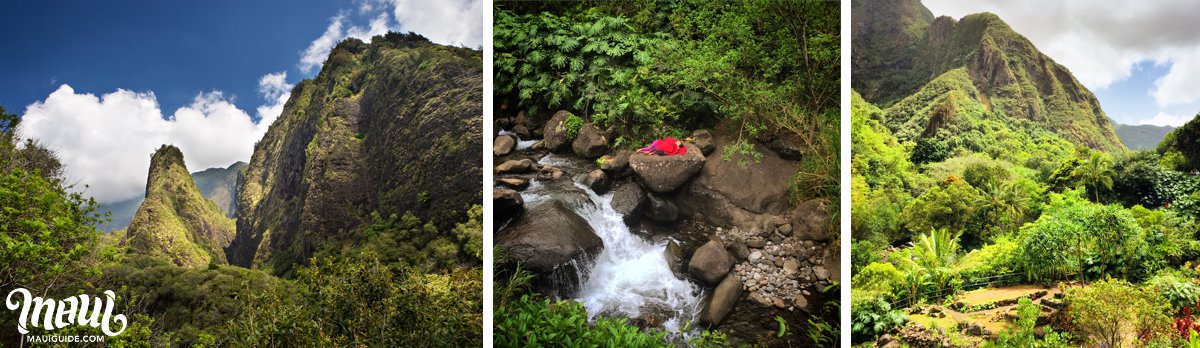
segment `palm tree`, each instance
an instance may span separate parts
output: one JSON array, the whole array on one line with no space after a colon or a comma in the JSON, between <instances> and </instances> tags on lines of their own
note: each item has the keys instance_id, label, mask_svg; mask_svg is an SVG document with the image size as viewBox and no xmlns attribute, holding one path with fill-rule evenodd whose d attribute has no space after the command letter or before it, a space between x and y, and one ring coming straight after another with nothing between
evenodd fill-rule
<instances>
[{"instance_id":1,"label":"palm tree","mask_svg":"<svg viewBox=\"0 0 1200 348\"><path fill-rule=\"evenodd\" d=\"M952 270L952 266L956 263L959 249L958 233L952 233L945 229L932 229L929 234L920 235L913 246L917 264L931 273L939 290L946 286Z\"/></svg>"},{"instance_id":2,"label":"palm tree","mask_svg":"<svg viewBox=\"0 0 1200 348\"><path fill-rule=\"evenodd\" d=\"M1103 153L1094 152L1090 158L1075 169L1075 173L1081 184L1093 191L1094 202L1099 203L1099 190L1101 186L1107 189L1111 190L1113 183L1113 178L1116 172L1112 169L1113 163L1112 159Z\"/></svg>"}]
</instances>

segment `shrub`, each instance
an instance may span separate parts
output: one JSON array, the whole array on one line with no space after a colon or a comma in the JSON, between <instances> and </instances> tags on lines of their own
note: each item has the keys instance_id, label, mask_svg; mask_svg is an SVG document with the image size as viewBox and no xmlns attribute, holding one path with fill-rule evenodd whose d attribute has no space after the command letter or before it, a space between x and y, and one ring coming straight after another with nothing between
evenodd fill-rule
<instances>
[{"instance_id":1,"label":"shrub","mask_svg":"<svg viewBox=\"0 0 1200 348\"><path fill-rule=\"evenodd\" d=\"M893 309L882 297L863 294L852 293L851 331L853 344L859 344L873 339L877 336L904 324L908 320L902 311Z\"/></svg>"},{"instance_id":2,"label":"shrub","mask_svg":"<svg viewBox=\"0 0 1200 348\"><path fill-rule=\"evenodd\" d=\"M903 274L890 263L871 263L854 276L852 280L853 291L873 292L884 298L889 299L895 298L896 290L902 286L903 280Z\"/></svg>"},{"instance_id":3,"label":"shrub","mask_svg":"<svg viewBox=\"0 0 1200 348\"><path fill-rule=\"evenodd\" d=\"M1170 306L1166 299L1150 289L1138 289L1124 280L1114 279L1104 279L1081 288L1068 289L1065 294L1066 310L1077 335L1094 346L1115 347L1125 347L1129 337L1136 337L1142 340L1146 340L1170 333L1170 318L1167 313Z\"/></svg>"},{"instance_id":4,"label":"shrub","mask_svg":"<svg viewBox=\"0 0 1200 348\"><path fill-rule=\"evenodd\" d=\"M1047 328L1042 341L1036 339L1034 329L1038 317L1041 311L1040 306L1033 304L1029 298L1020 298L1016 310L1018 317L1011 327L1000 333L996 341L990 342L988 346L1021 348L1025 347L1034 348L1068 347L1069 335L1056 333L1051 329Z\"/></svg>"}]
</instances>

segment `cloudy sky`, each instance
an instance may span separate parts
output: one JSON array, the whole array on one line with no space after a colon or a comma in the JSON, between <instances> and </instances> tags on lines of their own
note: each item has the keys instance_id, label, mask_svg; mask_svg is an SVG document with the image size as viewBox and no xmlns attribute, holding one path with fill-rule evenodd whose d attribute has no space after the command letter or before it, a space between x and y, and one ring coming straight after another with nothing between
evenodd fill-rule
<instances>
[{"instance_id":1,"label":"cloudy sky","mask_svg":"<svg viewBox=\"0 0 1200 348\"><path fill-rule=\"evenodd\" d=\"M935 14L960 18L970 13L989 12L997 14L1018 32L1029 38L1039 49L1070 70L1081 82L1095 93L1109 117L1126 124L1181 125L1200 112L1200 23L1195 16L1200 12L1200 1L1186 0L1163 0L1159 1L1127 0L1101 1L1077 0L1048 1L1040 0L923 0L924 4Z\"/></svg>"},{"instance_id":2,"label":"cloudy sky","mask_svg":"<svg viewBox=\"0 0 1200 348\"><path fill-rule=\"evenodd\" d=\"M77 0L61 2L3 2L0 13L9 14L0 24L0 106L23 117L21 136L35 138L58 153L66 165L68 178L103 204L142 196L151 153L162 143L180 146L191 171L248 161L254 144L279 114L295 82L315 76L330 49L347 36L365 39L388 31L417 32L438 43L478 48L482 39L481 0L348 0L305 2L301 7L290 2L234 1L159 1L116 3Z\"/></svg>"}]
</instances>

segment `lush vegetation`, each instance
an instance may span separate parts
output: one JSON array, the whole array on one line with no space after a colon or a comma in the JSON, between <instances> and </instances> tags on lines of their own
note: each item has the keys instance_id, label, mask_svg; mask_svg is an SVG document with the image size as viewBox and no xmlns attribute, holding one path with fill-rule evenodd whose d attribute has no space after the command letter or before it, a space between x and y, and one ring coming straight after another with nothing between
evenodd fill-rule
<instances>
[{"instance_id":1,"label":"lush vegetation","mask_svg":"<svg viewBox=\"0 0 1200 348\"><path fill-rule=\"evenodd\" d=\"M59 299L78 294L96 295L111 289L118 297L114 313L126 313L129 327L119 336L108 337L107 346L120 347L399 347L482 347L482 208L476 203L449 230L411 215L382 217L374 213L374 223L347 232L363 238L357 244L323 248L319 256L297 266L294 277L281 278L262 270L240 268L215 261L192 268L176 265L174 259L121 244L124 233L106 234L95 228L107 218L97 213L95 201L73 192L64 179L58 157L32 140L18 144L19 116L0 111L0 260L0 292L6 294L15 288L26 288L40 296ZM0 311L0 343L15 346L22 339L16 331L18 311ZM32 329L29 335L104 335L87 325L55 330ZM163 166L164 175L188 175L180 166ZM161 192L164 202L180 202L178 192ZM211 202L206 202L205 211L226 219ZM193 186L175 184L189 189L183 193L197 193Z\"/></svg>"},{"instance_id":2,"label":"lush vegetation","mask_svg":"<svg viewBox=\"0 0 1200 348\"><path fill-rule=\"evenodd\" d=\"M795 194L837 199L838 173L839 3L826 1L766 1L710 2L680 0L666 2L496 3L494 29L496 100L502 114L522 111L543 117L559 109L567 109L587 122L615 131L614 147L636 148L652 139L668 136L685 137L692 129L715 127L736 139L725 147L729 155L752 159L761 155L753 143L765 144L777 137L791 137L807 151L801 174L796 177Z\"/></svg>"},{"instance_id":3,"label":"lush vegetation","mask_svg":"<svg viewBox=\"0 0 1200 348\"><path fill-rule=\"evenodd\" d=\"M1197 302L1198 279L1192 265L1200 256L1196 202L1200 189L1197 178L1189 173L1186 126L1167 136L1158 151L1106 152L1071 145L1066 138L1036 123L1013 119L979 104L973 84L958 82L953 71L884 110L854 94L852 108L852 267L854 343L867 342L900 325L909 317L897 310L916 304L951 304L959 293L982 286L1002 286L1018 284L1056 285L1064 290L1064 318L1049 325L1061 334L1034 337L1029 305L1017 304L1017 318L989 344L1002 347L1097 345L1114 346L1177 344L1190 338L1186 330L1171 330L1173 320L1191 320L1192 313L1182 311Z\"/></svg>"}]
</instances>

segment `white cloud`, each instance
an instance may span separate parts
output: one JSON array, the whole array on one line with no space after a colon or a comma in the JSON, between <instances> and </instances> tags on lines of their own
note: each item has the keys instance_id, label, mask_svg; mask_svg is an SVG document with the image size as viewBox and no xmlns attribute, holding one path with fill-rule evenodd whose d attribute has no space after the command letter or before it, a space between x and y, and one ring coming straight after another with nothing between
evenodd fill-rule
<instances>
[{"instance_id":1,"label":"white cloud","mask_svg":"<svg viewBox=\"0 0 1200 348\"><path fill-rule=\"evenodd\" d=\"M1200 89L1196 85L1196 81L1200 81L1200 47L1185 53L1173 57L1171 67L1167 73L1155 81L1154 88L1151 93L1157 103L1163 107L1185 104L1200 100Z\"/></svg>"},{"instance_id":2,"label":"white cloud","mask_svg":"<svg viewBox=\"0 0 1200 348\"><path fill-rule=\"evenodd\" d=\"M366 0L358 5L358 13L372 18L366 26L353 25L353 20L346 10L330 19L330 23L323 34L312 42L301 54L301 60L297 66L303 73L311 73L324 62L330 50L338 43L347 38L355 38L369 42L373 36L384 34L389 31L406 32L416 32L439 44L477 47L482 44L482 0L456 0L436 1L406 0Z\"/></svg>"},{"instance_id":3,"label":"white cloud","mask_svg":"<svg viewBox=\"0 0 1200 348\"><path fill-rule=\"evenodd\" d=\"M482 0L457 0L435 1L409 0L392 0L394 15L400 25L401 32L413 31L420 34L437 43L473 47L481 45L482 39Z\"/></svg>"},{"instance_id":4,"label":"white cloud","mask_svg":"<svg viewBox=\"0 0 1200 348\"><path fill-rule=\"evenodd\" d=\"M1135 64L1145 60L1174 65L1156 96L1160 104L1190 102L1200 97L1194 88L1186 90L1171 81L1185 81L1200 76L1194 69L1176 69L1179 65L1199 62L1195 48L1200 47L1200 21L1195 20L1194 15L1200 12L1200 2L1188 0L1164 0L1160 1L1118 0L1101 2L1085 0L1046 1L1038 0L986 0L970 1L948 0L923 0L924 4L936 15L944 15L959 18L971 13L988 12L996 13L1018 32L1026 36L1040 49L1059 63L1069 68L1080 81L1089 88L1101 89L1131 76Z\"/></svg>"},{"instance_id":5,"label":"white cloud","mask_svg":"<svg viewBox=\"0 0 1200 348\"><path fill-rule=\"evenodd\" d=\"M101 202L115 202L143 194L151 154L162 144L177 145L183 153L189 170L197 171L213 167L224 167L236 161L247 161L253 150L254 143L262 137L268 123L256 124L248 113L237 108L219 91L199 94L190 105L178 109L168 118L164 118L155 95L151 92L139 93L121 89L98 97L88 93L78 93L68 85L64 84L42 101L29 105L24 112L21 133L22 137L36 139L59 154L65 166L68 180L89 186L85 192ZM276 100L287 97L278 90L287 84L273 74L264 76L263 80ZM84 186L80 185L75 188L82 191Z\"/></svg>"},{"instance_id":6,"label":"white cloud","mask_svg":"<svg viewBox=\"0 0 1200 348\"><path fill-rule=\"evenodd\" d=\"M290 93L294 86L286 82L287 75L286 71L268 74L260 78L259 83L259 91L268 102L268 104L257 107L257 114L259 118L259 125L263 133L265 133L265 128L270 126L281 113L286 102L290 97Z\"/></svg>"},{"instance_id":7,"label":"white cloud","mask_svg":"<svg viewBox=\"0 0 1200 348\"><path fill-rule=\"evenodd\" d=\"M1187 116L1173 115L1161 112L1149 119L1143 121L1142 124L1161 126L1168 126L1179 127L1193 119L1194 116Z\"/></svg>"},{"instance_id":8,"label":"white cloud","mask_svg":"<svg viewBox=\"0 0 1200 348\"><path fill-rule=\"evenodd\" d=\"M301 60L297 66L301 71L307 73L312 72L313 68L317 67L322 65L331 49L344 38L343 33L343 20L345 20L345 14L339 14L331 19L331 22L324 33L310 44L310 45L302 54Z\"/></svg>"}]
</instances>

